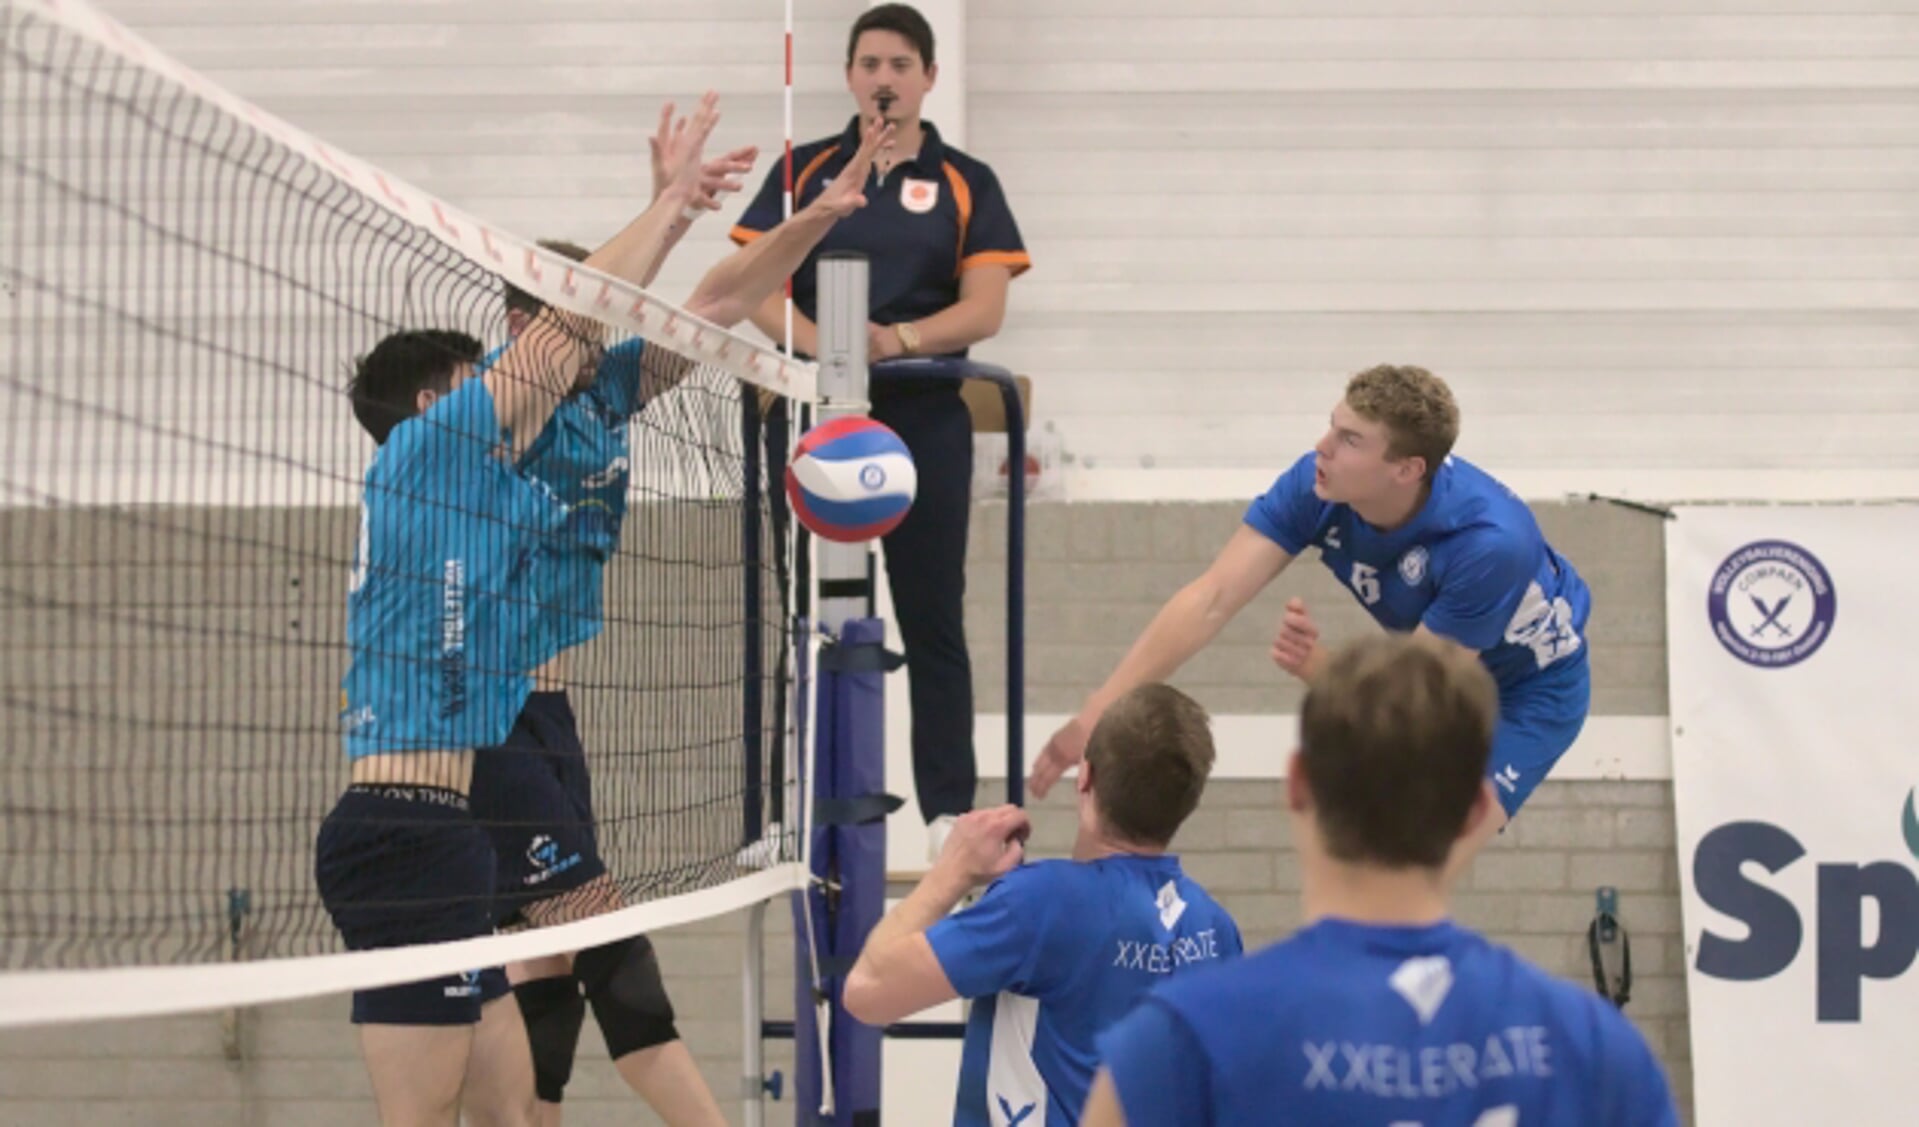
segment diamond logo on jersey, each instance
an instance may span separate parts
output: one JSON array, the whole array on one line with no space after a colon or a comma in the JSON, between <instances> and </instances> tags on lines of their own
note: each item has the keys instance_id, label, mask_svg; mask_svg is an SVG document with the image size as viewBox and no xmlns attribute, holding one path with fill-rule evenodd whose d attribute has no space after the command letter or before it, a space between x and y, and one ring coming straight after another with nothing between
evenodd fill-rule
<instances>
[{"instance_id":1,"label":"diamond logo on jersey","mask_svg":"<svg viewBox=\"0 0 1919 1127\"><path fill-rule=\"evenodd\" d=\"M1175 882L1169 881L1158 890L1155 900L1162 926L1170 931L1181 917L1188 906L1179 896Z\"/></svg>"},{"instance_id":2,"label":"diamond logo on jersey","mask_svg":"<svg viewBox=\"0 0 1919 1127\"><path fill-rule=\"evenodd\" d=\"M1401 557L1398 564L1398 570L1401 577L1407 584L1415 586L1421 583L1426 574L1429 558L1428 550L1422 546L1415 546Z\"/></svg>"},{"instance_id":3,"label":"diamond logo on jersey","mask_svg":"<svg viewBox=\"0 0 1919 1127\"><path fill-rule=\"evenodd\" d=\"M1447 996L1454 981L1449 960L1442 956L1408 958L1389 978L1390 985L1414 1009L1422 1024L1429 1024Z\"/></svg>"},{"instance_id":4,"label":"diamond logo on jersey","mask_svg":"<svg viewBox=\"0 0 1919 1127\"><path fill-rule=\"evenodd\" d=\"M901 193L901 202L906 211L917 214L925 214L931 212L938 202L938 184L933 181L907 178L903 181Z\"/></svg>"}]
</instances>

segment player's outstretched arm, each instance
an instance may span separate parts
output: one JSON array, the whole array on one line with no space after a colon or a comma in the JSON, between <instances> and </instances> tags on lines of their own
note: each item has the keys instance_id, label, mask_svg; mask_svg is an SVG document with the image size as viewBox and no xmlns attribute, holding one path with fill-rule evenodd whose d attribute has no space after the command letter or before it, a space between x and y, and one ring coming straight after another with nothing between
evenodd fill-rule
<instances>
[{"instance_id":1,"label":"player's outstretched arm","mask_svg":"<svg viewBox=\"0 0 1919 1127\"><path fill-rule=\"evenodd\" d=\"M707 169L702 159L704 146L720 119L717 94L708 91L687 120L671 121L672 105L666 105L660 129L649 141L656 174L653 200L643 212L584 261L596 270L643 286L652 281L667 254L687 225L686 215L702 208L702 182Z\"/></svg>"},{"instance_id":2,"label":"player's outstretched arm","mask_svg":"<svg viewBox=\"0 0 1919 1127\"><path fill-rule=\"evenodd\" d=\"M649 141L655 200L683 197L687 200L678 220L670 228L657 260L639 283L650 287L663 263L701 214L721 209L725 197L744 187L739 177L750 170L759 150L751 146L739 148L701 163L699 150L692 142L698 140L696 119L673 119L673 104L664 105L658 129ZM696 366L690 357L651 347L641 354L641 392L635 401L636 407L650 403L678 385ZM696 167L697 175L689 176L689 170Z\"/></svg>"},{"instance_id":3,"label":"player's outstretched arm","mask_svg":"<svg viewBox=\"0 0 1919 1127\"><path fill-rule=\"evenodd\" d=\"M784 343L786 331L785 295L777 287L750 314L751 323L776 343ZM795 308L792 315L792 347L795 352L807 356L818 356L818 332L816 323Z\"/></svg>"},{"instance_id":4,"label":"player's outstretched arm","mask_svg":"<svg viewBox=\"0 0 1919 1127\"><path fill-rule=\"evenodd\" d=\"M699 117L674 119L674 103L664 103L659 124L649 141L650 165L655 203L670 193L684 192L683 206L676 221L670 225L660 255L644 276L636 279L641 286L651 286L666 259L700 215L720 209L726 196L742 189L743 183L738 177L750 171L758 153L756 145L739 148L701 163L700 149L693 144ZM716 96L710 92L702 99L701 108L714 105L713 124L717 124ZM697 174L688 181L689 168L697 168ZM696 137L703 144L705 136Z\"/></svg>"},{"instance_id":5,"label":"player's outstretched arm","mask_svg":"<svg viewBox=\"0 0 1919 1127\"><path fill-rule=\"evenodd\" d=\"M844 169L806 207L778 226L727 256L704 276L685 306L690 312L725 328L747 318L801 265L812 250L839 219L866 205L862 189L870 173L874 158L893 133L891 125L878 120L864 131L861 147Z\"/></svg>"},{"instance_id":6,"label":"player's outstretched arm","mask_svg":"<svg viewBox=\"0 0 1919 1127\"><path fill-rule=\"evenodd\" d=\"M1292 561L1293 556L1254 528L1241 526L1206 571L1167 601L1103 685L1089 697L1076 717L1051 737L1035 764L1028 785L1042 799L1063 774L1081 761L1090 732L1107 706L1138 685L1167 678L1215 638L1221 629Z\"/></svg>"},{"instance_id":7,"label":"player's outstretched arm","mask_svg":"<svg viewBox=\"0 0 1919 1127\"><path fill-rule=\"evenodd\" d=\"M511 436L516 459L528 449L564 397L593 378L604 335L603 327L592 319L548 306L520 334L484 377L501 425ZM648 208L583 262L587 267L637 283L656 270L672 240L672 230L696 197L702 171L701 150L719 118L716 95L708 93L690 121L670 131L671 150L665 154L677 172L674 180L658 193Z\"/></svg>"}]
</instances>

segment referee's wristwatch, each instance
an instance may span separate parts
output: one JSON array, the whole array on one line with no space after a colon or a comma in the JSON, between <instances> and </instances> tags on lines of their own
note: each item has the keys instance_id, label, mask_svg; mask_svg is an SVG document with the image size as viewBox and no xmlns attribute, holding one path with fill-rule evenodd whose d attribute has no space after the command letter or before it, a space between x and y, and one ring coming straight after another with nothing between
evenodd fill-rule
<instances>
[{"instance_id":1,"label":"referee's wristwatch","mask_svg":"<svg viewBox=\"0 0 1919 1127\"><path fill-rule=\"evenodd\" d=\"M914 355L918 353L921 345L921 335L911 323L899 322L893 325L897 337L900 343L903 353L907 355Z\"/></svg>"}]
</instances>

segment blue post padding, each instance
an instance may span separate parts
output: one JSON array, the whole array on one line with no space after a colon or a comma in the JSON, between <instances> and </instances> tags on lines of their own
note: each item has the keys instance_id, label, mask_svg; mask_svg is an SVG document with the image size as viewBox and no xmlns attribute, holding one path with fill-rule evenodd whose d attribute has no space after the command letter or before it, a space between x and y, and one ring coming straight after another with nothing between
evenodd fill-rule
<instances>
[{"instance_id":1,"label":"blue post padding","mask_svg":"<svg viewBox=\"0 0 1919 1127\"><path fill-rule=\"evenodd\" d=\"M815 1019L812 961L806 943L806 912L810 913L821 960L850 965L866 935L883 915L885 888L885 827L883 821L862 825L812 825L812 873L837 893L815 889L795 898L796 958L796 1117L800 1125L827 1124L842 1127L873 1121L880 1104L881 1031L854 1021L841 1005L842 978L829 972L820 985L833 1000L830 1031L835 1078L835 1115L825 1118L817 1115L821 1094L819 1040ZM834 672L823 662L817 681L815 799L845 799L884 793L884 675L874 662L852 663L872 668L857 672ZM884 641L884 625L879 619L851 619L842 626L836 646L879 648Z\"/></svg>"}]
</instances>

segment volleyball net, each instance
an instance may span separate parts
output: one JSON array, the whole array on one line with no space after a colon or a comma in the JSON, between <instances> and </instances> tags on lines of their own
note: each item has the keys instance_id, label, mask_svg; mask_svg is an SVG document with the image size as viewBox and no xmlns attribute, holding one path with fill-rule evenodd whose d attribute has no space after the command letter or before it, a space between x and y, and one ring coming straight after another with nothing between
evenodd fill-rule
<instances>
[{"instance_id":1,"label":"volleyball net","mask_svg":"<svg viewBox=\"0 0 1919 1127\"><path fill-rule=\"evenodd\" d=\"M767 835L801 811L790 546L759 451L759 392L814 402L816 370L708 324L654 295L486 224L270 116L176 64L92 8L69 0L0 0L0 615L6 638L0 718L0 1025L222 1008L389 984L584 947L731 910L802 885L801 833ZM595 636L570 653L572 691L590 771L599 850L628 908L571 924L415 948L343 953L314 885L314 834L347 782L340 688L354 654L345 610L359 551L362 492L374 450L346 394L355 363L391 332L433 329L495 348L509 340L509 286L568 317L610 363L639 341L674 372L619 423L631 485L607 541ZM478 508L455 514L520 544L524 517ZM505 577L462 598L510 607L535 597Z\"/></svg>"}]
</instances>

